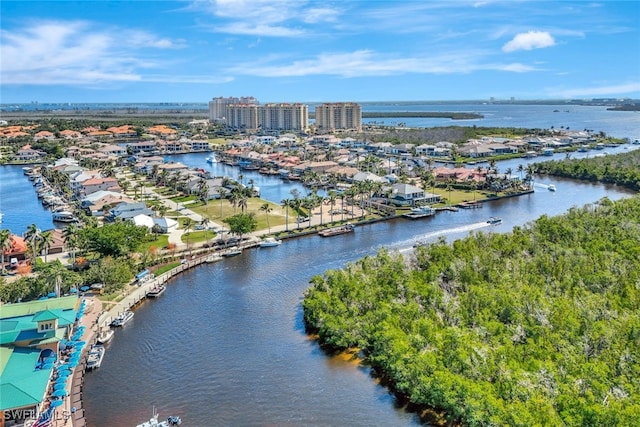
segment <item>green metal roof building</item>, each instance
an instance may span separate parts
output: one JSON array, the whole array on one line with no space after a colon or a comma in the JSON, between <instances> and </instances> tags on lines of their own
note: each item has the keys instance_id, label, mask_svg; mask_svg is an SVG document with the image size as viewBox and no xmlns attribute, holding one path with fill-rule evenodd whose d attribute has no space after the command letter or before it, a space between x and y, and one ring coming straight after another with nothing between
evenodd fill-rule
<instances>
[{"instance_id":1,"label":"green metal roof building","mask_svg":"<svg viewBox=\"0 0 640 427\"><path fill-rule=\"evenodd\" d=\"M76 295L37 301L0 305L0 417L7 419L2 411L23 410L32 410L36 413L46 396L48 384L54 369L40 366L42 352L48 350L58 355L58 344L64 338L70 335L74 325L81 300Z\"/></svg>"}]
</instances>

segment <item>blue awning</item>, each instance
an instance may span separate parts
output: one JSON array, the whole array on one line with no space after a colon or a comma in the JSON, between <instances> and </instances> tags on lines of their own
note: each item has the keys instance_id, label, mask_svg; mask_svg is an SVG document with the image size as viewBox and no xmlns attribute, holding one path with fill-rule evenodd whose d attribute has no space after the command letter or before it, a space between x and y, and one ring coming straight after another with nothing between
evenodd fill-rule
<instances>
[{"instance_id":1,"label":"blue awning","mask_svg":"<svg viewBox=\"0 0 640 427\"><path fill-rule=\"evenodd\" d=\"M146 269L135 275L136 279L140 279L146 276L150 273L149 270Z\"/></svg>"}]
</instances>

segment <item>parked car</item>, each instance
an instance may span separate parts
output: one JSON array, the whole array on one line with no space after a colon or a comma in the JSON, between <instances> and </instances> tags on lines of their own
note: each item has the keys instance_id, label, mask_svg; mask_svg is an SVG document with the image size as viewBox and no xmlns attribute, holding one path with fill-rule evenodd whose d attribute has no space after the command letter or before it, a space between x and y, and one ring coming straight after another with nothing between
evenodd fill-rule
<instances>
[{"instance_id":1,"label":"parked car","mask_svg":"<svg viewBox=\"0 0 640 427\"><path fill-rule=\"evenodd\" d=\"M298 216L300 217L297 217L297 222L300 223L305 222L310 220L309 217L302 216Z\"/></svg>"}]
</instances>

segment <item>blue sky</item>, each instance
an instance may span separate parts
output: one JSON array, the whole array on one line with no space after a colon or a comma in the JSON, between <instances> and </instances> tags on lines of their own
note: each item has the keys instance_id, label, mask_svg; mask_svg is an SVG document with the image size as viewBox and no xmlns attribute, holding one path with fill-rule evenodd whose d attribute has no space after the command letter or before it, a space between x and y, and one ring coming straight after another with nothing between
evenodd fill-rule
<instances>
[{"instance_id":1,"label":"blue sky","mask_svg":"<svg viewBox=\"0 0 640 427\"><path fill-rule=\"evenodd\" d=\"M381 0L341 1L267 0L155 1L55 1L1 0L0 5L0 103L47 102L205 102L216 96L255 96L260 102L286 102L428 100L542 99L622 97L640 98L640 1L473 1Z\"/></svg>"}]
</instances>

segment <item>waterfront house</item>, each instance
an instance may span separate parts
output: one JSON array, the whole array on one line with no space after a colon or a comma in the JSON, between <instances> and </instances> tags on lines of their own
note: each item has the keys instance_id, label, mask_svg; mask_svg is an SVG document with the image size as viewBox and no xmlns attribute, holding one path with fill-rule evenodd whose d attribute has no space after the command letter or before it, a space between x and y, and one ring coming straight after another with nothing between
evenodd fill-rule
<instances>
[{"instance_id":1,"label":"waterfront house","mask_svg":"<svg viewBox=\"0 0 640 427\"><path fill-rule=\"evenodd\" d=\"M103 178L95 177L96 178L91 178L85 181L80 185L79 192L80 196L86 196L101 190L116 192L121 192L122 190L119 186L117 179L112 177Z\"/></svg>"},{"instance_id":2,"label":"waterfront house","mask_svg":"<svg viewBox=\"0 0 640 427\"><path fill-rule=\"evenodd\" d=\"M382 177L379 176L371 172L366 171L364 172L359 172L352 176L352 182L363 182L367 181L374 182L387 183L388 181Z\"/></svg>"},{"instance_id":3,"label":"waterfront house","mask_svg":"<svg viewBox=\"0 0 640 427\"><path fill-rule=\"evenodd\" d=\"M126 146L130 148L135 153L149 153L157 150L158 148L155 141L138 141L140 142L130 143Z\"/></svg>"},{"instance_id":4,"label":"waterfront house","mask_svg":"<svg viewBox=\"0 0 640 427\"><path fill-rule=\"evenodd\" d=\"M391 185L392 193L390 201L394 204L400 206L414 206L429 203L435 203L439 202L441 197L438 195L430 193L426 193L423 189L413 185L400 183L396 183Z\"/></svg>"},{"instance_id":5,"label":"waterfront house","mask_svg":"<svg viewBox=\"0 0 640 427\"><path fill-rule=\"evenodd\" d=\"M24 162L25 161L29 161L31 162L44 160L47 154L47 153L42 151L36 150L31 147L31 145L27 144L17 151L13 158L18 161Z\"/></svg>"},{"instance_id":6,"label":"waterfront house","mask_svg":"<svg viewBox=\"0 0 640 427\"><path fill-rule=\"evenodd\" d=\"M190 146L190 150L193 151L207 151L210 149L209 142L206 140L187 140L186 143Z\"/></svg>"},{"instance_id":7,"label":"waterfront house","mask_svg":"<svg viewBox=\"0 0 640 427\"><path fill-rule=\"evenodd\" d=\"M127 202L132 203L136 201L123 194L115 192L101 190L89 195L88 195L81 200L81 208L85 210L90 215L95 217L102 216L111 208L122 202Z\"/></svg>"},{"instance_id":8,"label":"waterfront house","mask_svg":"<svg viewBox=\"0 0 640 427\"><path fill-rule=\"evenodd\" d=\"M106 155L111 156L121 157L127 155L127 150L122 147L117 145L111 144L105 144L97 149L97 151Z\"/></svg>"}]
</instances>

